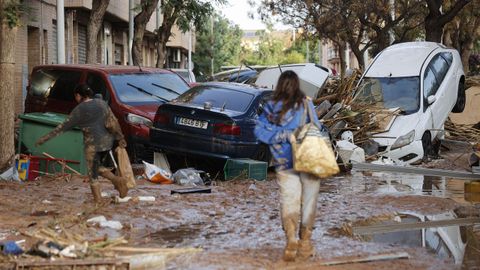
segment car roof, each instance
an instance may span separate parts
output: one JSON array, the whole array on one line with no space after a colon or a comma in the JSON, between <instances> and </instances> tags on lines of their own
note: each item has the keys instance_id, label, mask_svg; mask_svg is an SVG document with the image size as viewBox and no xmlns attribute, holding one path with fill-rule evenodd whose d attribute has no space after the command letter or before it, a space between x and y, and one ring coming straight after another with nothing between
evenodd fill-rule
<instances>
[{"instance_id":1,"label":"car roof","mask_svg":"<svg viewBox=\"0 0 480 270\"><path fill-rule=\"evenodd\" d=\"M114 74L137 73L172 73L171 71L164 69L149 67L145 67L122 65L110 65L88 64L53 64L49 65L43 65L37 66L33 69L51 69L72 70L91 71L95 71L104 73L109 74Z\"/></svg>"},{"instance_id":2,"label":"car roof","mask_svg":"<svg viewBox=\"0 0 480 270\"><path fill-rule=\"evenodd\" d=\"M230 82L206 82L208 83L203 83L192 88L206 88L204 87L213 88L219 88L223 89L239 91L253 94L258 95L265 92L269 92L273 91L271 89L263 88L258 87L246 84Z\"/></svg>"},{"instance_id":3,"label":"car roof","mask_svg":"<svg viewBox=\"0 0 480 270\"><path fill-rule=\"evenodd\" d=\"M424 62L433 51L439 49L445 49L445 47L439 43L429 42L407 42L393 45L383 50L376 58L367 71L365 77L400 77L419 76Z\"/></svg>"}]
</instances>

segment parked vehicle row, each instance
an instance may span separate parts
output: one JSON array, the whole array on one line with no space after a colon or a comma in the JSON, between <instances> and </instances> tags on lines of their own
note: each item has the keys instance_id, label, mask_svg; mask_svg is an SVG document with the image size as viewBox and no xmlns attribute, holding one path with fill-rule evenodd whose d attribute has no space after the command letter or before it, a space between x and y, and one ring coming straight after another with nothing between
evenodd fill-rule
<instances>
[{"instance_id":1,"label":"parked vehicle row","mask_svg":"<svg viewBox=\"0 0 480 270\"><path fill-rule=\"evenodd\" d=\"M331 74L329 69L313 64L302 64L268 68L258 75L257 71L249 69L226 72L224 78L216 78L227 82L213 82L196 84L189 75L181 70L174 71L152 68L143 68L128 66L66 65L47 65L34 67L25 104L25 112L55 112L67 114L76 106L72 95L75 85L86 83L109 104L120 123L128 141L130 154L136 160L153 160L153 151L163 151L169 153L226 159L247 157L268 161L268 148L257 141L253 133L257 114L265 101L269 99L279 74L284 70L296 70L307 95L314 97ZM432 148L433 139L442 135L440 131L450 111L461 112L465 105L464 73L458 52L436 43L424 42L414 42L394 45L380 52L366 70L359 83L353 101L371 107L388 110L399 110L400 114L392 118L385 131L372 137L380 146L380 151L385 156L411 163L423 158ZM244 82L245 77L256 80L262 87L231 82L232 80ZM186 76L190 85L178 74Z\"/></svg>"}]
</instances>

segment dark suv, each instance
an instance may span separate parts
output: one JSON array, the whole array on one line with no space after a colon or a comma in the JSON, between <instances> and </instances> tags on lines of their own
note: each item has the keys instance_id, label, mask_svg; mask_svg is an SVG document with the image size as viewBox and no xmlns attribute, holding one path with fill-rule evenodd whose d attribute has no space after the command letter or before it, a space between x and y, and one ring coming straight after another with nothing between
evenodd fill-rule
<instances>
[{"instance_id":1,"label":"dark suv","mask_svg":"<svg viewBox=\"0 0 480 270\"><path fill-rule=\"evenodd\" d=\"M189 85L179 76L171 71L155 68L143 68L132 66L73 65L42 65L34 68L32 72L27 90L28 94L25 103L25 112L53 112L67 114L77 105L74 99L73 90L79 84L87 84L93 89L97 96L103 98L110 106L113 112L117 116L129 146L128 150L133 160L153 160L153 154L149 141L149 129L155 116L158 106L175 98L189 89Z\"/></svg>"}]
</instances>

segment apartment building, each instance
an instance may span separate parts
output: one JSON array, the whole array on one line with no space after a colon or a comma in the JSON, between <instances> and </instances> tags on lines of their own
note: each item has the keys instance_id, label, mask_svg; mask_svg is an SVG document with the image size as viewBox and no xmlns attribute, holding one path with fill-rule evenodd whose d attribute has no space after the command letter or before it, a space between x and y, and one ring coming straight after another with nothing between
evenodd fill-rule
<instances>
[{"instance_id":1,"label":"apartment building","mask_svg":"<svg viewBox=\"0 0 480 270\"><path fill-rule=\"evenodd\" d=\"M23 112L23 107L29 75L33 67L40 64L57 64L57 21L56 0L24 0L28 12L22 16L21 24L18 28L16 41L16 90L15 104L17 114ZM107 9L98 39L98 55L97 64L107 64L128 65L128 22L129 8L127 0L111 0ZM64 0L65 13L65 63L76 64L83 64L86 60L87 26L91 10L92 0ZM167 46L167 58L165 64L165 68L187 68L188 62L189 33L183 33L175 26ZM154 32L161 20L161 13L157 17L156 10L148 23L143 43L143 66L155 66L157 54L154 39ZM195 49L195 37L193 32L191 48ZM141 0L135 0L135 5L139 4Z\"/></svg>"}]
</instances>

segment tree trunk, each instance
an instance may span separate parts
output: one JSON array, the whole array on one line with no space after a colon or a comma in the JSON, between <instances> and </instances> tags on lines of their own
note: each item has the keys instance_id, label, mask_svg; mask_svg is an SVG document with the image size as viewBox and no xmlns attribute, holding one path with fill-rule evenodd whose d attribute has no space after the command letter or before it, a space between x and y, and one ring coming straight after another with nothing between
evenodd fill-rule
<instances>
[{"instance_id":1,"label":"tree trunk","mask_svg":"<svg viewBox=\"0 0 480 270\"><path fill-rule=\"evenodd\" d=\"M175 19L167 13L164 13L164 20L161 27L158 30L156 38L157 38L157 61L156 66L160 68L163 68L164 66L167 54L167 49L166 45L171 35L171 32Z\"/></svg>"},{"instance_id":2,"label":"tree trunk","mask_svg":"<svg viewBox=\"0 0 480 270\"><path fill-rule=\"evenodd\" d=\"M160 68L164 68L164 66L167 54L167 47L166 45L168 41L170 34L159 30L159 32L157 36L157 58L156 67Z\"/></svg>"},{"instance_id":3,"label":"tree trunk","mask_svg":"<svg viewBox=\"0 0 480 270\"><path fill-rule=\"evenodd\" d=\"M462 61L465 74L468 74L469 72L469 60L473 47L473 42L468 45L463 47L464 48L460 51Z\"/></svg>"},{"instance_id":4,"label":"tree trunk","mask_svg":"<svg viewBox=\"0 0 480 270\"><path fill-rule=\"evenodd\" d=\"M87 25L87 42L86 59L86 63L91 64L95 64L98 60L97 55L98 37L99 31L102 25L104 15L107 9L110 0L96 0L92 2L92 12L91 10L89 21Z\"/></svg>"},{"instance_id":5,"label":"tree trunk","mask_svg":"<svg viewBox=\"0 0 480 270\"><path fill-rule=\"evenodd\" d=\"M0 81L0 172L2 172L13 165L15 151L14 148L14 115L15 79L14 75L15 65L15 52L16 42L15 44L17 28L9 26L5 18L5 6L10 5L18 4L17 1L5 1L0 0Z\"/></svg>"},{"instance_id":6,"label":"tree trunk","mask_svg":"<svg viewBox=\"0 0 480 270\"><path fill-rule=\"evenodd\" d=\"M426 41L436 42L440 43L442 40L443 29L443 25L439 25L436 23L436 19L431 19L427 18L429 17L428 15L425 21Z\"/></svg>"},{"instance_id":7,"label":"tree trunk","mask_svg":"<svg viewBox=\"0 0 480 270\"><path fill-rule=\"evenodd\" d=\"M359 67L361 70L365 70L365 64L363 54L363 50L360 50L358 46L355 43L353 47L351 43L350 42L350 47L356 58L359 65Z\"/></svg>"},{"instance_id":8,"label":"tree trunk","mask_svg":"<svg viewBox=\"0 0 480 270\"><path fill-rule=\"evenodd\" d=\"M143 56L142 52L143 46L143 39L146 26L158 4L158 0L141 0L141 4L142 9L140 13L135 16L134 21L134 35L133 39L132 52L133 64L137 66L143 65Z\"/></svg>"},{"instance_id":9,"label":"tree trunk","mask_svg":"<svg viewBox=\"0 0 480 270\"><path fill-rule=\"evenodd\" d=\"M448 23L453 20L456 15L462 10L464 6L471 2L471 0L456 0L452 5L450 9L443 12L439 11L442 9L443 0L426 0L429 11L429 14L425 17L425 21L426 41L438 42L440 43L442 41L443 27Z\"/></svg>"}]
</instances>

